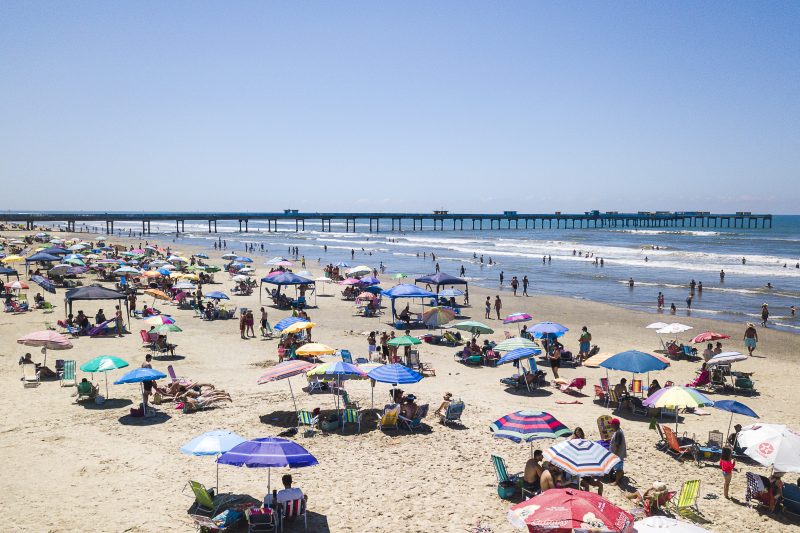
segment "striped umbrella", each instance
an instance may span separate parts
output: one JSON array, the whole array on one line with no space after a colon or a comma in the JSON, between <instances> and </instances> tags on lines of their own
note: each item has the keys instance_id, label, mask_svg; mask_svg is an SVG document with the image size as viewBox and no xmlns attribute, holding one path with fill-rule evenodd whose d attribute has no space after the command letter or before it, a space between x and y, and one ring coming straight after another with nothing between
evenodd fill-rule
<instances>
[{"instance_id":1,"label":"striped umbrella","mask_svg":"<svg viewBox=\"0 0 800 533\"><path fill-rule=\"evenodd\" d=\"M375 382L388 383L393 385L417 383L423 379L423 375L402 364L394 363L395 364L380 365L368 371L368 376L372 381L372 406L374 409L374 390ZM363 371L366 365L359 365Z\"/></svg>"},{"instance_id":2,"label":"striped umbrella","mask_svg":"<svg viewBox=\"0 0 800 533\"><path fill-rule=\"evenodd\" d=\"M464 321L453 325L452 327L460 330L470 332L473 336L477 336L479 334L489 334L494 333L493 329L487 325L477 321Z\"/></svg>"},{"instance_id":3,"label":"striped umbrella","mask_svg":"<svg viewBox=\"0 0 800 533\"><path fill-rule=\"evenodd\" d=\"M517 324L518 330L519 333L519 323L523 322L532 321L532 316L526 313L514 313L509 315L503 320L503 324L513 324L511 323Z\"/></svg>"},{"instance_id":4,"label":"striped umbrella","mask_svg":"<svg viewBox=\"0 0 800 533\"><path fill-rule=\"evenodd\" d=\"M538 349L539 345L535 342L531 340L520 337L514 337L505 340L497 344L494 348L495 351L510 351L521 348Z\"/></svg>"},{"instance_id":5,"label":"striped umbrella","mask_svg":"<svg viewBox=\"0 0 800 533\"><path fill-rule=\"evenodd\" d=\"M697 390L693 388L681 386L671 386L662 388L641 403L646 407L674 409L683 408L693 408L713 405L714 402ZM678 418L676 414L676 430L677 432Z\"/></svg>"},{"instance_id":6,"label":"striped umbrella","mask_svg":"<svg viewBox=\"0 0 800 533\"><path fill-rule=\"evenodd\" d=\"M322 364L307 372L307 377L315 377L318 379L335 379L337 383L337 389L341 389L341 381L344 379L364 379L368 377L366 373L356 365L340 361L334 361L328 363ZM336 393L335 397L336 409L339 410L339 401L340 395Z\"/></svg>"},{"instance_id":7,"label":"striped umbrella","mask_svg":"<svg viewBox=\"0 0 800 533\"><path fill-rule=\"evenodd\" d=\"M571 435L571 430L547 412L525 410L507 414L491 424L490 429L495 437L509 439L515 442L529 442L531 446L531 457L533 453L533 440L552 438Z\"/></svg>"},{"instance_id":8,"label":"striped umbrella","mask_svg":"<svg viewBox=\"0 0 800 533\"><path fill-rule=\"evenodd\" d=\"M573 439L560 442L544 450L544 458L570 474L577 476L597 476L604 475L620 462L620 458L602 446L592 441L580 439Z\"/></svg>"},{"instance_id":9,"label":"striped umbrella","mask_svg":"<svg viewBox=\"0 0 800 533\"><path fill-rule=\"evenodd\" d=\"M287 379L296 413L298 411L290 380L288 378L297 375L305 373L313 369L316 365L307 361L299 360L292 360L279 363L272 367L257 380L257 384L262 384L277 381L283 379Z\"/></svg>"},{"instance_id":10,"label":"striped umbrella","mask_svg":"<svg viewBox=\"0 0 800 533\"><path fill-rule=\"evenodd\" d=\"M171 316L167 315L156 315L144 319L144 322L149 325L156 326L164 324L175 324L175 320Z\"/></svg>"},{"instance_id":11,"label":"striped umbrella","mask_svg":"<svg viewBox=\"0 0 800 533\"><path fill-rule=\"evenodd\" d=\"M498 365L523 359L527 359L535 356L542 353L540 349L528 348L518 348L510 351L498 360L496 364Z\"/></svg>"},{"instance_id":12,"label":"striped umbrella","mask_svg":"<svg viewBox=\"0 0 800 533\"><path fill-rule=\"evenodd\" d=\"M299 322L303 322L307 320L302 318L296 317L288 317L281 320L274 325L273 329L280 332L292 324Z\"/></svg>"},{"instance_id":13,"label":"striped umbrella","mask_svg":"<svg viewBox=\"0 0 800 533\"><path fill-rule=\"evenodd\" d=\"M432 307L424 312L422 316L423 322L427 326L435 328L446 324L455 318L455 312L451 309L443 307Z\"/></svg>"}]
</instances>

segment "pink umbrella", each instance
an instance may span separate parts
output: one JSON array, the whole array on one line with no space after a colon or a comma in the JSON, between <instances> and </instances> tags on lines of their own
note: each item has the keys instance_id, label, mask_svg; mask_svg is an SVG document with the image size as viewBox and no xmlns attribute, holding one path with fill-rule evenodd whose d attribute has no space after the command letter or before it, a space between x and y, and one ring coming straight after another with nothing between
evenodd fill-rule
<instances>
[{"instance_id":1,"label":"pink umbrella","mask_svg":"<svg viewBox=\"0 0 800 533\"><path fill-rule=\"evenodd\" d=\"M526 313L514 313L507 316L503 321L504 324L526 322L532 320L532 316ZM520 330L518 324L518 333Z\"/></svg>"},{"instance_id":2,"label":"pink umbrella","mask_svg":"<svg viewBox=\"0 0 800 533\"><path fill-rule=\"evenodd\" d=\"M356 285L361 283L362 282L358 279L354 278L348 278L339 282L340 285Z\"/></svg>"},{"instance_id":3,"label":"pink umbrella","mask_svg":"<svg viewBox=\"0 0 800 533\"><path fill-rule=\"evenodd\" d=\"M73 347L72 343L64 336L54 331L47 330L45 331L39 331L31 333L19 338L17 342L22 345L38 347L42 347L44 355L44 364L46 364L47 349L58 350L62 350L69 349Z\"/></svg>"},{"instance_id":4,"label":"pink umbrella","mask_svg":"<svg viewBox=\"0 0 800 533\"><path fill-rule=\"evenodd\" d=\"M294 266L294 264L293 262L284 260L285 261L279 261L273 264L276 266L280 266L285 268Z\"/></svg>"},{"instance_id":5,"label":"pink umbrella","mask_svg":"<svg viewBox=\"0 0 800 533\"><path fill-rule=\"evenodd\" d=\"M21 281L15 281L13 282L7 283L4 285L6 289L14 289L16 290L27 289L29 288L28 284L25 283Z\"/></svg>"}]
</instances>

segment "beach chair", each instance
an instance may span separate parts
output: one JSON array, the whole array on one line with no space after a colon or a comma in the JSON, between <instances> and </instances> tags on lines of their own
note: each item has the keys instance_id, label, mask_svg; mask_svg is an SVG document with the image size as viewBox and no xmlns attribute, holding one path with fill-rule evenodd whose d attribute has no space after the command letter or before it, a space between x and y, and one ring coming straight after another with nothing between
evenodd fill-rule
<instances>
[{"instance_id":1,"label":"beach chair","mask_svg":"<svg viewBox=\"0 0 800 533\"><path fill-rule=\"evenodd\" d=\"M506 464L503 458L492 454L491 458L494 468L498 484L497 490L500 498L507 499L511 498L517 493L519 482L523 473L521 472L512 475L508 473Z\"/></svg>"},{"instance_id":2,"label":"beach chair","mask_svg":"<svg viewBox=\"0 0 800 533\"><path fill-rule=\"evenodd\" d=\"M709 434L708 440L706 445L698 445L697 450L700 456L704 458L712 458L716 455L722 455L723 435L721 431L715 430L711 430Z\"/></svg>"},{"instance_id":3,"label":"beach chair","mask_svg":"<svg viewBox=\"0 0 800 533\"><path fill-rule=\"evenodd\" d=\"M76 389L76 398L75 403L77 403L83 399L86 398L91 400L95 398L98 392L96 387L92 383L88 381L84 382L78 383Z\"/></svg>"},{"instance_id":4,"label":"beach chair","mask_svg":"<svg viewBox=\"0 0 800 533\"><path fill-rule=\"evenodd\" d=\"M630 386L630 395L637 395L641 397L643 396L643 385L642 380L636 379L632 379Z\"/></svg>"},{"instance_id":5,"label":"beach chair","mask_svg":"<svg viewBox=\"0 0 800 533\"><path fill-rule=\"evenodd\" d=\"M607 395L606 393L600 385L594 385L595 397L595 401L599 400L600 402L601 403L605 405L607 401Z\"/></svg>"},{"instance_id":6,"label":"beach chair","mask_svg":"<svg viewBox=\"0 0 800 533\"><path fill-rule=\"evenodd\" d=\"M55 312L54 311L54 306L49 302L45 301L42 306L43 313L47 314Z\"/></svg>"},{"instance_id":7,"label":"beach chair","mask_svg":"<svg viewBox=\"0 0 800 533\"><path fill-rule=\"evenodd\" d=\"M656 423L655 427L659 435L659 440L656 444L655 447L661 451L664 451L668 445L663 431L662 426Z\"/></svg>"},{"instance_id":8,"label":"beach chair","mask_svg":"<svg viewBox=\"0 0 800 533\"><path fill-rule=\"evenodd\" d=\"M687 454L691 456L696 462L698 460L697 453L697 444L684 436L679 440L672 429L667 426L661 426L664 433L665 440L668 446L666 450L669 454L674 455L679 459L683 458Z\"/></svg>"},{"instance_id":9,"label":"beach chair","mask_svg":"<svg viewBox=\"0 0 800 533\"><path fill-rule=\"evenodd\" d=\"M768 478L752 472L746 472L746 484L745 503L749 506L751 501L755 501L755 506L758 507L762 505L768 508L771 505L773 496L770 487Z\"/></svg>"},{"instance_id":10,"label":"beach chair","mask_svg":"<svg viewBox=\"0 0 800 533\"><path fill-rule=\"evenodd\" d=\"M611 422L613 418L608 415L603 415L597 418L597 425L600 436L601 441L610 441L613 436L614 432Z\"/></svg>"},{"instance_id":11,"label":"beach chair","mask_svg":"<svg viewBox=\"0 0 800 533\"><path fill-rule=\"evenodd\" d=\"M692 347L688 345L683 345L682 348L683 355L688 359L693 359L697 357L697 349Z\"/></svg>"},{"instance_id":12,"label":"beach chair","mask_svg":"<svg viewBox=\"0 0 800 533\"><path fill-rule=\"evenodd\" d=\"M429 404L424 404L419 406L413 418L411 419L404 417L401 415L398 416L399 420L403 425L408 430L413 433L414 429L418 429L422 424L422 420L427 416L429 408Z\"/></svg>"},{"instance_id":13,"label":"beach chair","mask_svg":"<svg viewBox=\"0 0 800 533\"><path fill-rule=\"evenodd\" d=\"M353 360L351 352L348 350L340 350L340 354L343 362L351 364L353 364Z\"/></svg>"},{"instance_id":14,"label":"beach chair","mask_svg":"<svg viewBox=\"0 0 800 533\"><path fill-rule=\"evenodd\" d=\"M209 517L216 516L222 507L230 503L236 499L233 495L219 495L213 496L203 485L198 482L190 480L188 483L195 497L195 503L190 511L191 514L196 514Z\"/></svg>"},{"instance_id":15,"label":"beach chair","mask_svg":"<svg viewBox=\"0 0 800 533\"><path fill-rule=\"evenodd\" d=\"M358 433L360 433L361 422L363 414L361 410L357 409L347 408L343 410L341 418L342 420L342 430L344 431L345 424L350 423L357 424L358 429Z\"/></svg>"},{"instance_id":16,"label":"beach chair","mask_svg":"<svg viewBox=\"0 0 800 533\"><path fill-rule=\"evenodd\" d=\"M64 363L63 370L59 373L60 387L69 386L75 386L77 382L75 371L76 365L76 361L72 360L65 360Z\"/></svg>"},{"instance_id":17,"label":"beach chair","mask_svg":"<svg viewBox=\"0 0 800 533\"><path fill-rule=\"evenodd\" d=\"M440 423L447 425L451 423L456 423L463 425L461 421L461 417L465 408L464 402L460 400L456 401L451 401L444 413L440 415Z\"/></svg>"},{"instance_id":18,"label":"beach chair","mask_svg":"<svg viewBox=\"0 0 800 533\"><path fill-rule=\"evenodd\" d=\"M441 337L445 344L449 346L457 346L459 343L458 339L450 332L444 332L444 333Z\"/></svg>"},{"instance_id":19,"label":"beach chair","mask_svg":"<svg viewBox=\"0 0 800 533\"><path fill-rule=\"evenodd\" d=\"M800 486L790 483L784 483L782 491L784 512L788 514L800 517Z\"/></svg>"},{"instance_id":20,"label":"beach chair","mask_svg":"<svg viewBox=\"0 0 800 533\"><path fill-rule=\"evenodd\" d=\"M183 377L178 377L176 374L174 369L172 365L167 365L167 373L171 380L171 383L175 383L177 382L183 385L191 384L191 381Z\"/></svg>"},{"instance_id":21,"label":"beach chair","mask_svg":"<svg viewBox=\"0 0 800 533\"><path fill-rule=\"evenodd\" d=\"M689 480L684 482L677 499L673 498L670 503L675 512L683 516L687 514L701 514L697 502L699 494L700 480ZM669 429L665 427L664 429Z\"/></svg>"},{"instance_id":22,"label":"beach chair","mask_svg":"<svg viewBox=\"0 0 800 533\"><path fill-rule=\"evenodd\" d=\"M579 393L585 387L586 383L586 378L574 378L568 383L564 380L559 386L559 391L566 393L574 392L575 393ZM569 389L574 389L572 391Z\"/></svg>"},{"instance_id":23,"label":"beach chair","mask_svg":"<svg viewBox=\"0 0 800 533\"><path fill-rule=\"evenodd\" d=\"M662 407L659 411L659 418L662 418L666 416L670 416L673 417L677 422L678 418L678 408L676 407L672 408L672 409L664 407Z\"/></svg>"},{"instance_id":24,"label":"beach chair","mask_svg":"<svg viewBox=\"0 0 800 533\"><path fill-rule=\"evenodd\" d=\"M607 394L606 407L609 407L613 405L611 404L616 404L616 407L619 407L619 400L616 393L613 389L609 389Z\"/></svg>"},{"instance_id":25,"label":"beach chair","mask_svg":"<svg viewBox=\"0 0 800 533\"><path fill-rule=\"evenodd\" d=\"M436 370L428 363L420 362L418 371L424 376L436 376Z\"/></svg>"},{"instance_id":26,"label":"beach chair","mask_svg":"<svg viewBox=\"0 0 800 533\"><path fill-rule=\"evenodd\" d=\"M609 391L609 385L608 378L600 378L600 382L602 390L606 393Z\"/></svg>"},{"instance_id":27,"label":"beach chair","mask_svg":"<svg viewBox=\"0 0 800 533\"><path fill-rule=\"evenodd\" d=\"M23 375L22 379L24 387L28 388L31 387L36 387L40 384L39 373L35 365L33 364L22 364Z\"/></svg>"},{"instance_id":28,"label":"beach chair","mask_svg":"<svg viewBox=\"0 0 800 533\"><path fill-rule=\"evenodd\" d=\"M322 391L326 390L325 385L324 387L323 382L316 378L308 378L308 393L311 394L315 391Z\"/></svg>"},{"instance_id":29,"label":"beach chair","mask_svg":"<svg viewBox=\"0 0 800 533\"><path fill-rule=\"evenodd\" d=\"M303 426L307 426L310 428L305 432L312 433L316 427L319 421L319 416L313 416L312 413L306 410L298 410L298 431Z\"/></svg>"},{"instance_id":30,"label":"beach chair","mask_svg":"<svg viewBox=\"0 0 800 533\"><path fill-rule=\"evenodd\" d=\"M302 516L304 524L304 529L307 530L306 502L304 498L300 498L300 499L288 501L280 505L279 518L280 530L283 531L285 521L293 521Z\"/></svg>"},{"instance_id":31,"label":"beach chair","mask_svg":"<svg viewBox=\"0 0 800 533\"><path fill-rule=\"evenodd\" d=\"M340 388L339 393L341 396L342 402L347 409L360 409L360 406L358 402L351 399L348 392L344 388Z\"/></svg>"},{"instance_id":32,"label":"beach chair","mask_svg":"<svg viewBox=\"0 0 800 533\"><path fill-rule=\"evenodd\" d=\"M378 428L382 431L389 429L398 429L398 422L400 409L400 405L395 405L389 408L385 408L384 412L378 422Z\"/></svg>"},{"instance_id":33,"label":"beach chair","mask_svg":"<svg viewBox=\"0 0 800 533\"><path fill-rule=\"evenodd\" d=\"M420 365L419 358L419 350L410 350L408 357L408 366L413 369L419 369Z\"/></svg>"},{"instance_id":34,"label":"beach chair","mask_svg":"<svg viewBox=\"0 0 800 533\"><path fill-rule=\"evenodd\" d=\"M259 533L276 531L278 526L277 513L269 508L254 508L256 507L245 510L245 515L248 525L248 533Z\"/></svg>"}]
</instances>

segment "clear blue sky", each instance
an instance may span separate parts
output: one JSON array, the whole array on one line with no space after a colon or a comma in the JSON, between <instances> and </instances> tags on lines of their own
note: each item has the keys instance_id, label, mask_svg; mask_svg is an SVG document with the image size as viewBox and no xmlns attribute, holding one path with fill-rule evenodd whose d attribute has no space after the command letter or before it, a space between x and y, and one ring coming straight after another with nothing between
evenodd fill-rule
<instances>
[{"instance_id":1,"label":"clear blue sky","mask_svg":"<svg viewBox=\"0 0 800 533\"><path fill-rule=\"evenodd\" d=\"M0 3L0 209L159 210L349 210L554 211L668 209L746 210L800 214L800 2L265 2L28 1Z\"/></svg>"}]
</instances>

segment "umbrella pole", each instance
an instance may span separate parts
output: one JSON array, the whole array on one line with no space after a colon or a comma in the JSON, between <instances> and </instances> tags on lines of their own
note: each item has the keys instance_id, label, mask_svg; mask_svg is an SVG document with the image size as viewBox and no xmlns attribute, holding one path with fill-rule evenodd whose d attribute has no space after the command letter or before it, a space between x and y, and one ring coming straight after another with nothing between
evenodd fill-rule
<instances>
[{"instance_id":1,"label":"umbrella pole","mask_svg":"<svg viewBox=\"0 0 800 533\"><path fill-rule=\"evenodd\" d=\"M216 493L219 494L219 464L220 463L216 462Z\"/></svg>"},{"instance_id":2,"label":"umbrella pole","mask_svg":"<svg viewBox=\"0 0 800 533\"><path fill-rule=\"evenodd\" d=\"M730 430L732 422L733 412L731 412L730 420L729 421L729 425L726 434L726 438L725 443L727 443L729 435L730 435Z\"/></svg>"},{"instance_id":3,"label":"umbrella pole","mask_svg":"<svg viewBox=\"0 0 800 533\"><path fill-rule=\"evenodd\" d=\"M105 377L106 399L108 399L108 386L107 373L108 372L104 373Z\"/></svg>"},{"instance_id":4,"label":"umbrella pole","mask_svg":"<svg viewBox=\"0 0 800 533\"><path fill-rule=\"evenodd\" d=\"M291 379L287 377L287 381L289 385L290 391L290 393L292 397L293 403L298 420L299 420L299 414L296 403L295 397L294 397L292 388L291 383Z\"/></svg>"}]
</instances>

